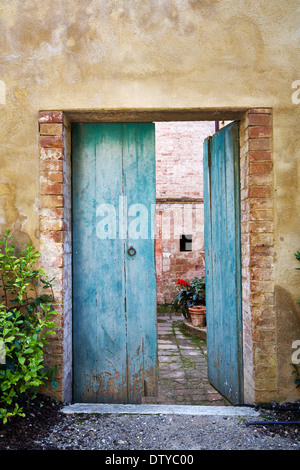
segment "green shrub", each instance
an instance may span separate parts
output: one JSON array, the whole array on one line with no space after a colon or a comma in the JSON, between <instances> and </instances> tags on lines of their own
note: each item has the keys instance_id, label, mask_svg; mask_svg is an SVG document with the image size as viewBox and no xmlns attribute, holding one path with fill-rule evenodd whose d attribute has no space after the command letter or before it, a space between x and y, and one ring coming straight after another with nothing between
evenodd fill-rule
<instances>
[{"instance_id":1,"label":"green shrub","mask_svg":"<svg viewBox=\"0 0 300 470\"><path fill-rule=\"evenodd\" d=\"M7 229L4 236L0 236L0 294L2 298L0 302L0 338L2 347L0 355L0 422L6 423L11 416L17 415L24 416L23 411L19 404L21 398L33 399L39 387L46 385L52 380L52 387L56 385L53 379L57 367L48 370L44 369L44 346L49 343L47 339L49 335L55 334L56 326L52 319L56 313L51 306L54 300L51 282L47 280L44 272L40 269L34 269L40 254L28 242L25 250L18 254ZM41 295L42 288L45 289Z\"/></svg>"},{"instance_id":2,"label":"green shrub","mask_svg":"<svg viewBox=\"0 0 300 470\"><path fill-rule=\"evenodd\" d=\"M173 301L174 308L177 310L180 308L185 318L186 316L186 308L190 308L196 305L206 305L205 282L205 277L197 278L199 277L194 277L192 281L188 282L182 279L177 279L177 283L179 292Z\"/></svg>"}]
</instances>

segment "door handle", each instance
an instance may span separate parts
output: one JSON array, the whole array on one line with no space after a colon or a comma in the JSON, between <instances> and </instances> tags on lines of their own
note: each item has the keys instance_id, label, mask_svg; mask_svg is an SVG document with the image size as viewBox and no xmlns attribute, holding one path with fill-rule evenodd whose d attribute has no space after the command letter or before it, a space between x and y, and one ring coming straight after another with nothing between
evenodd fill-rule
<instances>
[{"instance_id":1,"label":"door handle","mask_svg":"<svg viewBox=\"0 0 300 470\"><path fill-rule=\"evenodd\" d=\"M136 254L136 250L131 246L130 247L127 251L128 255L130 256L134 256Z\"/></svg>"}]
</instances>

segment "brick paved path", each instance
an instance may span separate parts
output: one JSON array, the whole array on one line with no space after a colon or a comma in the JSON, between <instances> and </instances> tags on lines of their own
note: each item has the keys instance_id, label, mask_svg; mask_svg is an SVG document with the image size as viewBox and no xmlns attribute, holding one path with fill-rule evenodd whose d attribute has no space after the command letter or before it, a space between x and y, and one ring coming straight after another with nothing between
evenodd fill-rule
<instances>
[{"instance_id":1,"label":"brick paved path","mask_svg":"<svg viewBox=\"0 0 300 470\"><path fill-rule=\"evenodd\" d=\"M182 331L183 316L170 313L159 313L157 318L158 326L158 360L159 366L158 397L145 397L142 403L149 404L167 404L190 405L219 405L223 406L228 404L216 390L209 384L207 376L206 341L195 336Z\"/></svg>"}]
</instances>

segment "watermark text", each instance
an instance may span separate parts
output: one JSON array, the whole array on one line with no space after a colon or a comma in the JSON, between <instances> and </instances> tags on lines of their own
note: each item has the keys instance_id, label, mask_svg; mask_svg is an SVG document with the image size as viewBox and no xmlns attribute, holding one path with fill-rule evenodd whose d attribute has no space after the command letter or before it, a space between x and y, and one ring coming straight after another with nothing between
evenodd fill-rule
<instances>
[{"instance_id":1,"label":"watermark text","mask_svg":"<svg viewBox=\"0 0 300 470\"><path fill-rule=\"evenodd\" d=\"M296 90L292 94L292 103L295 104L300 104L300 80L295 80L292 84L292 88Z\"/></svg>"},{"instance_id":2,"label":"watermark text","mask_svg":"<svg viewBox=\"0 0 300 470\"><path fill-rule=\"evenodd\" d=\"M292 349L296 349L295 350L292 355L291 359L293 364L298 365L300 364L300 340L294 340L292 344Z\"/></svg>"}]
</instances>

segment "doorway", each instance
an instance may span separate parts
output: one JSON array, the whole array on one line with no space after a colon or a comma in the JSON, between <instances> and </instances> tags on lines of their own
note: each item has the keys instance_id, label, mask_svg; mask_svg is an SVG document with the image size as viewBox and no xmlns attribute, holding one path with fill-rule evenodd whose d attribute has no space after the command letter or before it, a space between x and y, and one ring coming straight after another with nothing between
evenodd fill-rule
<instances>
[{"instance_id":1,"label":"doorway","mask_svg":"<svg viewBox=\"0 0 300 470\"><path fill-rule=\"evenodd\" d=\"M274 318L274 283L272 279L274 251L274 226L272 209L274 201L274 184L273 180L271 139L272 131L272 110L268 108L259 109L235 108L220 109L194 108L192 109L119 109L48 111L39 111L40 139L40 238L41 266L55 279L54 292L58 303L54 306L59 313L60 332L53 344L49 345L49 361L58 365L57 388L55 396L65 401L73 400L72 381L73 370L72 319L72 251L71 194L71 130L74 123L103 122L151 122L174 121L215 121L215 119L236 120L240 122L240 165L241 227L242 289L244 400L250 404L256 400L267 401L275 395L270 389L268 381L263 381L259 374L260 369L272 363L275 367L273 335L264 336L264 352L260 347L259 339L262 333L262 324L268 332L269 325L274 325L269 318ZM268 266L268 277L271 281L265 282L265 266Z\"/></svg>"},{"instance_id":2,"label":"doorway","mask_svg":"<svg viewBox=\"0 0 300 470\"><path fill-rule=\"evenodd\" d=\"M175 307L172 301L179 291L190 290L183 283L191 285L201 277L206 284L207 318L207 327L194 328L187 317L184 303L178 318L183 319L183 327L193 335L207 339L208 376L211 384L230 402L242 402L243 367L241 301L240 205L239 158L239 122L218 123L210 122L159 123L157 135L157 150L159 167L157 172L158 216L157 260L158 276L158 309L167 315L159 321L165 323L169 313L175 313ZM163 338L165 352L176 345L180 355L184 354L181 332L174 326L173 332L169 331ZM190 398L194 404L195 400L194 396L199 396L200 403L209 402L205 375L206 363L199 372L198 392ZM170 371L170 377L174 376L173 384L174 389L182 387L184 373L177 371L177 376ZM184 357L177 360L175 354L175 360L169 364L176 368L176 362L180 362L188 380L193 377L183 364L187 362ZM185 351L190 354L204 356L203 346L196 342L195 351ZM168 380L161 379L163 390ZM206 260L204 264L204 237L206 242L205 255ZM188 397L190 385L187 381L186 385ZM168 377L168 372L162 372L163 377Z\"/></svg>"},{"instance_id":3,"label":"doorway","mask_svg":"<svg viewBox=\"0 0 300 470\"><path fill-rule=\"evenodd\" d=\"M73 340L74 400L79 402L126 403L140 403L144 396L155 396L157 388L157 359L156 310L154 301L157 297L156 292L154 251L155 233L151 225L153 221L155 204L155 156L154 123L80 123L73 125L72 134L73 268ZM228 395L221 386L238 362L235 356L225 369L221 364L226 355L224 349L216 354L210 368L224 371L221 375L210 373L211 382ZM224 167L224 187L229 184L227 200L235 200L234 194L238 193L237 179L230 181L225 177L231 167L232 152L225 151L225 145L219 142L216 155L216 169L222 162L222 154L227 155L231 165ZM220 194L213 185L206 189L210 210L206 210L206 217L211 230L219 225L218 218L210 217L221 204ZM179 238L180 251L192 252L193 235L186 235L186 229L181 236L169 233L170 239ZM232 255L226 245L227 236L218 235L217 247L214 233L209 240L216 250L224 249L229 259ZM210 163L204 166L204 178L212 182L215 173L211 172L211 157L205 153ZM224 335L222 319L217 328L215 319L209 329L221 337ZM233 285L230 290L225 289L231 303L241 300ZM215 315L213 294L207 306L208 316ZM208 269L209 279L220 279L220 271ZM185 210L184 224L193 228ZM207 257L209 262L210 247L206 239ZM229 137L226 146L231 149L233 143ZM182 243L188 236L189 240L188 246ZM222 295L221 282L217 285L221 290L216 295ZM230 379L230 389L237 387ZM210 344L213 353L217 347ZM235 225L235 220L226 226ZM241 357L238 348L235 354Z\"/></svg>"}]
</instances>

